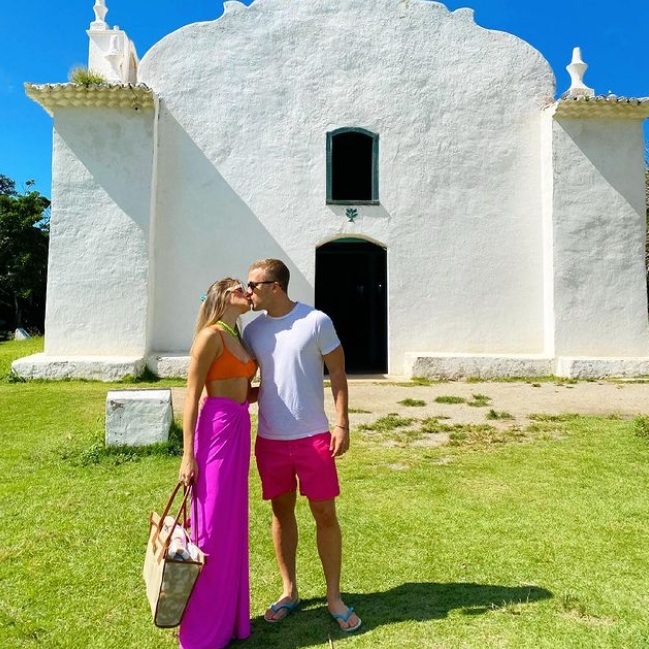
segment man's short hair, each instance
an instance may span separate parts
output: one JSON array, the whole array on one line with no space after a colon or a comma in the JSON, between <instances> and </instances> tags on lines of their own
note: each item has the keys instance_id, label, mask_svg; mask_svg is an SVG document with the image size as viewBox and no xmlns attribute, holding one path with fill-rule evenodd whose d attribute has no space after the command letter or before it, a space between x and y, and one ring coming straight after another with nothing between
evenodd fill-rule
<instances>
[{"instance_id":1,"label":"man's short hair","mask_svg":"<svg viewBox=\"0 0 649 649\"><path fill-rule=\"evenodd\" d=\"M284 262L278 259L268 258L253 262L250 266L250 270L256 269L260 269L264 271L266 275L266 279L277 282L282 290L287 294L290 277L290 271Z\"/></svg>"}]
</instances>

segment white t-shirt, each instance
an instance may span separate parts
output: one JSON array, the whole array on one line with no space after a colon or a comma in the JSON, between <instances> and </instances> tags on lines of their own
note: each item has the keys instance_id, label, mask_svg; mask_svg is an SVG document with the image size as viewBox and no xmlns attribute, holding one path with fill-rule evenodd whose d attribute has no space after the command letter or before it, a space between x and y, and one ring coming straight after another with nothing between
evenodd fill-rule
<instances>
[{"instance_id":1,"label":"white t-shirt","mask_svg":"<svg viewBox=\"0 0 649 649\"><path fill-rule=\"evenodd\" d=\"M330 430L324 407L323 373L324 365L322 357L336 349L340 344L331 319L322 312L298 302L289 314L281 317L271 317L265 312L247 325L243 333L244 340L253 357L257 359L261 372L261 385L259 393L259 412L258 435L266 439L289 440L312 436Z\"/></svg>"}]
</instances>

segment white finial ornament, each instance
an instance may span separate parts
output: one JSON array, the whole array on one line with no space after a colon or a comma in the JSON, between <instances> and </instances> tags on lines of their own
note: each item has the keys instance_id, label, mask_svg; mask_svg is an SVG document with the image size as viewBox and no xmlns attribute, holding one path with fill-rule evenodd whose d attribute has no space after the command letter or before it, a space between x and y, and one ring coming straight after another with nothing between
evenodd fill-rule
<instances>
[{"instance_id":1,"label":"white finial ornament","mask_svg":"<svg viewBox=\"0 0 649 649\"><path fill-rule=\"evenodd\" d=\"M112 30L105 21L107 9L105 0L94 0L95 21L91 23L87 33L89 41L88 69L100 74L107 84L122 84L137 83L137 55L133 44L125 33L116 24Z\"/></svg>"},{"instance_id":2,"label":"white finial ornament","mask_svg":"<svg viewBox=\"0 0 649 649\"><path fill-rule=\"evenodd\" d=\"M581 51L580 47L573 48L572 61L566 68L571 78L571 86L563 97L593 97L595 93L593 89L586 86L583 81L583 77L588 66L582 59Z\"/></svg>"},{"instance_id":3,"label":"white finial ornament","mask_svg":"<svg viewBox=\"0 0 649 649\"><path fill-rule=\"evenodd\" d=\"M95 15L95 19L90 25L90 29L105 29L108 27L105 21L105 17L108 10L105 4L105 0L96 0L93 8Z\"/></svg>"},{"instance_id":4,"label":"white finial ornament","mask_svg":"<svg viewBox=\"0 0 649 649\"><path fill-rule=\"evenodd\" d=\"M112 59L114 60L117 58L122 56L122 53L119 48L118 43L118 36L114 34L111 38L109 48L105 56L108 60Z\"/></svg>"}]
</instances>

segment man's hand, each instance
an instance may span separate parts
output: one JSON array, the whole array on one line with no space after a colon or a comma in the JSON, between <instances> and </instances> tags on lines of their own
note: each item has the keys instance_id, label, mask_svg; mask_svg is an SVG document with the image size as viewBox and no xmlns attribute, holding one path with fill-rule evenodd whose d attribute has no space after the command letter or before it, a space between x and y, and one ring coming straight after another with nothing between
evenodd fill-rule
<instances>
[{"instance_id":1,"label":"man's hand","mask_svg":"<svg viewBox=\"0 0 649 649\"><path fill-rule=\"evenodd\" d=\"M350 440L349 429L341 426L335 426L331 434L330 449L332 457L338 457L343 455L349 448Z\"/></svg>"}]
</instances>

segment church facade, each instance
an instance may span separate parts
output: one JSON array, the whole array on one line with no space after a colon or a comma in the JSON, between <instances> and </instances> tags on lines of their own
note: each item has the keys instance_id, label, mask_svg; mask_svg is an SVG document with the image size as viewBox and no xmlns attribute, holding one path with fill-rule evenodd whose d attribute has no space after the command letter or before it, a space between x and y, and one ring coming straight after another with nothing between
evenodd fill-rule
<instances>
[{"instance_id":1,"label":"church facade","mask_svg":"<svg viewBox=\"0 0 649 649\"><path fill-rule=\"evenodd\" d=\"M583 83L584 64L577 48L568 69L572 84L558 101L553 71L540 53L516 36L478 27L470 9L451 10L430 0L257 0L249 6L230 0L219 20L187 26L165 37L139 61L127 34L107 25L105 2L97 2L90 29L89 67L103 75L107 83L88 87L72 84L26 85L27 93L54 116L51 240L44 353L16 361L13 370L24 376L114 379L150 368L161 375L183 375L201 296L213 281L227 275L245 279L249 263L259 258L282 257L292 270L290 297L319 307L331 316L345 346L349 373L438 377L559 376L589 377L649 374L649 332L645 275L645 207L642 121L649 115L649 100L598 96Z\"/></svg>"}]
</instances>

